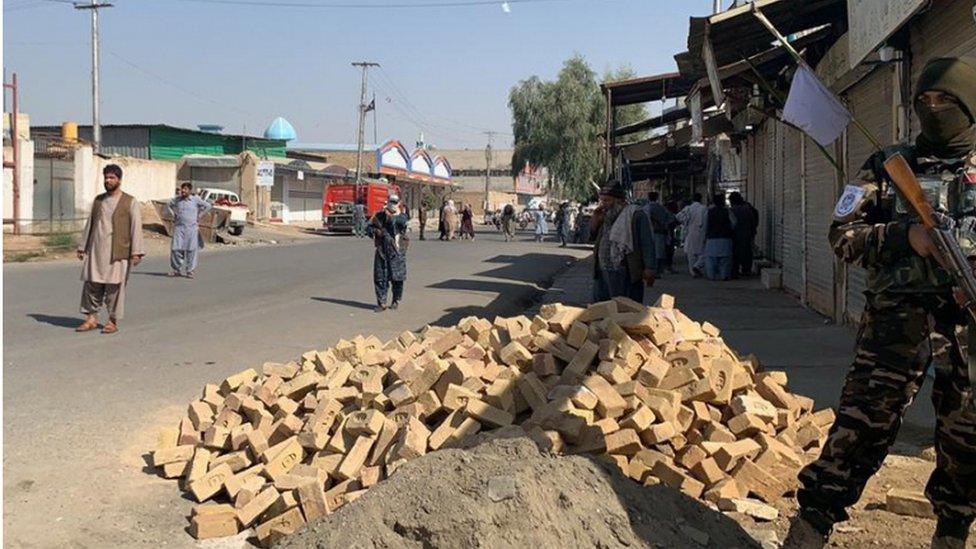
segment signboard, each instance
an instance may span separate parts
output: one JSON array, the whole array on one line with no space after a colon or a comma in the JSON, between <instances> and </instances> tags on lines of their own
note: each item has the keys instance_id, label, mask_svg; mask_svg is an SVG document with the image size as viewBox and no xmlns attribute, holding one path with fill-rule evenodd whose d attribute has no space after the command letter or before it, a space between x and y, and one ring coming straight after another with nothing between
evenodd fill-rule
<instances>
[{"instance_id":1,"label":"signboard","mask_svg":"<svg viewBox=\"0 0 976 549\"><path fill-rule=\"evenodd\" d=\"M256 171L257 176L256 181L256 185L259 186L272 187L274 184L275 166L273 161L258 161Z\"/></svg>"},{"instance_id":2,"label":"signboard","mask_svg":"<svg viewBox=\"0 0 976 549\"><path fill-rule=\"evenodd\" d=\"M849 29L849 56L850 68L854 68L887 39L926 3L926 0L848 0L847 5Z\"/></svg>"}]
</instances>

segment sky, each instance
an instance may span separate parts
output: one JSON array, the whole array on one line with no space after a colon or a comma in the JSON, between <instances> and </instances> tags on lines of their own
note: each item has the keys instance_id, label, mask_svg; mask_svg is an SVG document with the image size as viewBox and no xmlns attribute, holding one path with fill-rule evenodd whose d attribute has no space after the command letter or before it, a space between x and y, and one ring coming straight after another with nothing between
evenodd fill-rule
<instances>
[{"instance_id":1,"label":"sky","mask_svg":"<svg viewBox=\"0 0 976 549\"><path fill-rule=\"evenodd\" d=\"M300 142L356 143L361 73L349 63L365 59L382 65L369 71L368 100L376 93L378 140L398 139L411 147L421 131L427 143L442 148L483 148L493 130L495 147L511 146L511 119L506 100L511 86L532 75L552 79L566 59L579 52L597 72L627 64L640 76L676 70L672 55L685 49L689 17L708 14L712 0L510 0L507 12L500 2L450 7L430 4L473 4L472 0L112 0L114 7L101 10L101 124L158 123L194 128L199 124L223 124L226 133L261 134L274 118L282 115L294 125ZM91 47L89 11L73 9L70 0L3 0L3 61L5 74L19 73L21 110L30 114L33 126L71 121L91 123ZM372 112L366 125L366 142L374 141Z\"/></svg>"}]
</instances>

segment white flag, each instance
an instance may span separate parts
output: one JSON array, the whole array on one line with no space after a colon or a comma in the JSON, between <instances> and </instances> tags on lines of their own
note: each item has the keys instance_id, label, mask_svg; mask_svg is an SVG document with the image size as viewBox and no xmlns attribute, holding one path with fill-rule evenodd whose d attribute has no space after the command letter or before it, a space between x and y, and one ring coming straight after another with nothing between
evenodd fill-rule
<instances>
[{"instance_id":1,"label":"white flag","mask_svg":"<svg viewBox=\"0 0 976 549\"><path fill-rule=\"evenodd\" d=\"M822 146L830 145L841 135L851 120L851 114L829 89L817 78L806 65L800 65L795 72L783 113L784 120L797 126Z\"/></svg>"}]
</instances>

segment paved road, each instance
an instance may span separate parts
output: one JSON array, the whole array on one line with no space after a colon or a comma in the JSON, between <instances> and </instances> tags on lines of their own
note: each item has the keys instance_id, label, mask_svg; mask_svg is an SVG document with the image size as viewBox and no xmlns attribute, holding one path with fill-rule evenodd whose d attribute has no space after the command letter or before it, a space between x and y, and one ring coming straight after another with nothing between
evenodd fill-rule
<instances>
[{"instance_id":1,"label":"paved road","mask_svg":"<svg viewBox=\"0 0 976 549\"><path fill-rule=\"evenodd\" d=\"M583 251L524 241L508 245L491 233L472 242L415 241L410 252L406 300L398 312L373 313L370 242L335 236L302 244L205 253L197 280L165 278L166 258L149 258L131 277L126 315L118 335L74 334L80 290L78 263L4 265L4 480L4 546L15 547L188 546L193 542L182 530L190 506L173 483L147 474L144 454L153 445L158 427L173 425L205 384L268 360L285 361L313 348L324 349L339 338L372 332L385 339L405 329L452 322L471 314L491 316L519 311L552 276Z\"/></svg>"}]
</instances>

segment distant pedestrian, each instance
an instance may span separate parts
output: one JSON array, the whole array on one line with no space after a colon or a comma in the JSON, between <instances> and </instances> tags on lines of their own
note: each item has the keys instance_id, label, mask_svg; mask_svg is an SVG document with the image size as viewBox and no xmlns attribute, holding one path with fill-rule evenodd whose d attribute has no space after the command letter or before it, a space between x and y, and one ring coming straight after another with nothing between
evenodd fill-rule
<instances>
[{"instance_id":1,"label":"distant pedestrian","mask_svg":"<svg viewBox=\"0 0 976 549\"><path fill-rule=\"evenodd\" d=\"M676 221L675 216L664 207L660 202L660 194L656 191L652 191L648 193L648 201L645 207L645 212L650 220L654 236L657 266L658 264L660 272L666 269L670 272L674 272L669 263L668 258L669 235Z\"/></svg>"},{"instance_id":2,"label":"distant pedestrian","mask_svg":"<svg viewBox=\"0 0 976 549\"><path fill-rule=\"evenodd\" d=\"M438 224L439 240L447 240L447 227L445 221L445 211L447 207L448 200L444 199L439 209Z\"/></svg>"},{"instance_id":3,"label":"distant pedestrian","mask_svg":"<svg viewBox=\"0 0 976 549\"><path fill-rule=\"evenodd\" d=\"M753 252L754 240L757 233L758 225L757 211L747 202L743 198L739 192L732 192L729 197L731 205L730 210L734 217L735 221L733 245L732 277L747 277L752 274Z\"/></svg>"},{"instance_id":4,"label":"distant pedestrian","mask_svg":"<svg viewBox=\"0 0 976 549\"><path fill-rule=\"evenodd\" d=\"M572 225L572 209L568 201L564 201L559 207L556 213L556 226L562 247L566 247L571 239Z\"/></svg>"},{"instance_id":5,"label":"distant pedestrian","mask_svg":"<svg viewBox=\"0 0 976 549\"><path fill-rule=\"evenodd\" d=\"M373 272L374 288L377 301L376 312L383 312L387 307L387 294L392 290L392 300L388 308L397 309L402 299L406 272L406 256L409 240L406 234L408 217L399 210L399 197L391 194L385 207L374 215L367 226L367 231L373 239L375 248Z\"/></svg>"},{"instance_id":6,"label":"distant pedestrian","mask_svg":"<svg viewBox=\"0 0 976 549\"><path fill-rule=\"evenodd\" d=\"M475 232L473 224L473 207L470 203L463 206L461 213L461 223L460 228L461 238L468 238L471 240L475 240Z\"/></svg>"},{"instance_id":7,"label":"distant pedestrian","mask_svg":"<svg viewBox=\"0 0 976 549\"><path fill-rule=\"evenodd\" d=\"M506 242L513 241L515 238L516 223L515 216L515 207L511 204L505 204L502 210L501 217L501 224L504 236Z\"/></svg>"},{"instance_id":8,"label":"distant pedestrian","mask_svg":"<svg viewBox=\"0 0 976 549\"><path fill-rule=\"evenodd\" d=\"M706 224L708 208L702 203L703 198L701 193L695 193L691 202L687 205L677 214L676 218L682 225L682 230L684 239L683 244L684 250L687 257L689 272L694 277L702 277L704 266L704 252L706 229Z\"/></svg>"},{"instance_id":9,"label":"distant pedestrian","mask_svg":"<svg viewBox=\"0 0 976 549\"><path fill-rule=\"evenodd\" d=\"M75 329L79 332L89 331L98 327L98 312L104 304L110 319L102 328L102 333L111 334L118 331L118 321L123 318L125 291L130 268L139 265L144 255L140 206L133 196L121 191L123 172L119 166L110 163L103 170L103 184L106 192L96 197L77 250L78 259L83 262L81 278L84 282L81 304L81 311L86 317L85 321Z\"/></svg>"},{"instance_id":10,"label":"distant pedestrian","mask_svg":"<svg viewBox=\"0 0 976 549\"><path fill-rule=\"evenodd\" d=\"M198 252L204 244L199 231L199 220L213 208L209 203L192 193L192 184L188 182L182 182L180 188L179 195L171 200L167 207L174 220L170 259L171 269L167 276L173 277L184 276L193 279L198 263Z\"/></svg>"},{"instance_id":11,"label":"distant pedestrian","mask_svg":"<svg viewBox=\"0 0 976 549\"><path fill-rule=\"evenodd\" d=\"M646 210L636 205L627 205L625 192L616 181L610 181L600 192L600 202L592 217L590 231L594 245L593 301L598 302L621 296L628 297L642 303L646 286L652 286L656 280L657 266L655 239Z\"/></svg>"},{"instance_id":12,"label":"distant pedestrian","mask_svg":"<svg viewBox=\"0 0 976 549\"><path fill-rule=\"evenodd\" d=\"M726 280L731 279L734 230L734 219L726 205L724 193L716 193L713 197L713 203L708 211L706 224L705 259L706 277L710 280Z\"/></svg>"},{"instance_id":13,"label":"distant pedestrian","mask_svg":"<svg viewBox=\"0 0 976 549\"><path fill-rule=\"evenodd\" d=\"M459 217L458 212L453 200L448 200L444 209L444 222L446 234L446 241L454 240L459 227Z\"/></svg>"},{"instance_id":14,"label":"distant pedestrian","mask_svg":"<svg viewBox=\"0 0 976 549\"><path fill-rule=\"evenodd\" d=\"M366 208L362 199L357 199L354 205L353 210L354 233L357 238L364 238L366 235L366 225L367 221L366 214Z\"/></svg>"},{"instance_id":15,"label":"distant pedestrian","mask_svg":"<svg viewBox=\"0 0 976 549\"><path fill-rule=\"evenodd\" d=\"M422 199L418 208L419 237L419 240L425 240L425 231L427 219L427 212L426 205Z\"/></svg>"},{"instance_id":16,"label":"distant pedestrian","mask_svg":"<svg viewBox=\"0 0 976 549\"><path fill-rule=\"evenodd\" d=\"M540 203L533 212L533 215L535 223L535 242L543 242L548 232L548 223L547 223L545 207Z\"/></svg>"},{"instance_id":17,"label":"distant pedestrian","mask_svg":"<svg viewBox=\"0 0 976 549\"><path fill-rule=\"evenodd\" d=\"M585 204L580 204L574 218L574 241L578 243L588 243L591 241L589 232L591 219L585 215Z\"/></svg>"}]
</instances>

